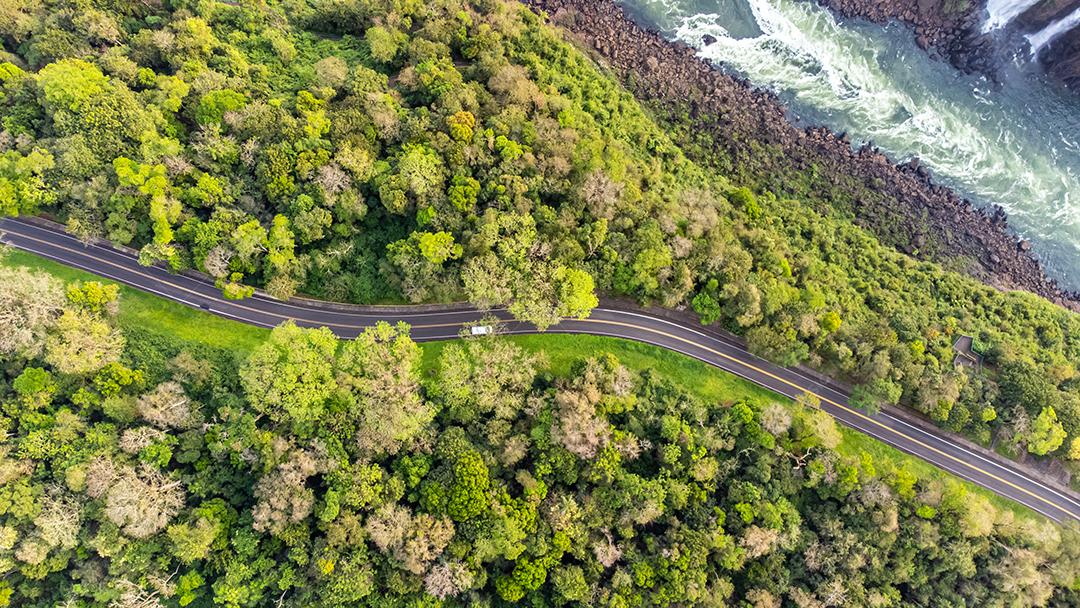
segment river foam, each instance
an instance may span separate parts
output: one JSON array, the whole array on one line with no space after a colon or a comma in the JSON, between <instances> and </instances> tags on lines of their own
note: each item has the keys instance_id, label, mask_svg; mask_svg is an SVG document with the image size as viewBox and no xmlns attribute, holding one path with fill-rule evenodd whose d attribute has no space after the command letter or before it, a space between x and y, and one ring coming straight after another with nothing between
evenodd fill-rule
<instances>
[{"instance_id":1,"label":"river foam","mask_svg":"<svg viewBox=\"0 0 1080 608\"><path fill-rule=\"evenodd\" d=\"M1031 240L1048 273L1069 289L1080 289L1080 147L1080 107L1017 64L1001 89L993 90L983 78L963 75L944 62L934 61L914 45L910 32L895 24L886 28L867 23L842 23L816 3L797 0L623 0L623 5L640 21L699 49L700 54L779 94L801 120L845 132L858 144L869 141L900 161L916 155L942 182L981 203L998 203L1008 211L1011 225L1020 235ZM717 40L705 46L706 34Z\"/></svg>"},{"instance_id":2,"label":"river foam","mask_svg":"<svg viewBox=\"0 0 1080 608\"><path fill-rule=\"evenodd\" d=\"M987 0L986 9L988 16L982 25L982 32L986 33L1004 26L1028 9L1038 3L1041 0Z\"/></svg>"},{"instance_id":3,"label":"river foam","mask_svg":"<svg viewBox=\"0 0 1080 608\"><path fill-rule=\"evenodd\" d=\"M1080 8L1078 8L1070 14L1048 25L1041 30L1030 35L1026 36L1030 46L1030 53L1034 58L1048 44L1058 37L1080 24Z\"/></svg>"}]
</instances>

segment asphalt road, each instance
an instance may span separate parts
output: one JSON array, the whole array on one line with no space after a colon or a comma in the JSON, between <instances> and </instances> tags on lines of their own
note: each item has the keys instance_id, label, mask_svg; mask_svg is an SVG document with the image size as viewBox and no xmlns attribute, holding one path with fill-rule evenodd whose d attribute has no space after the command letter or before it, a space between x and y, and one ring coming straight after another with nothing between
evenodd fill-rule
<instances>
[{"instance_id":1,"label":"asphalt road","mask_svg":"<svg viewBox=\"0 0 1080 608\"><path fill-rule=\"evenodd\" d=\"M579 333L623 338L651 344L688 355L793 399L809 392L820 397L821 407L841 423L1059 521L1080 519L1080 501L1073 493L1044 484L1007 459L967 448L952 436L928 424L909 422L885 411L871 416L848 406L848 393L839 383L823 383L799 369L781 367L750 354L736 338L697 325L670 320L636 310L600 307L586 320L565 320L547 331L551 333ZM436 310L426 307L352 307L305 300L281 302L260 294L241 301L224 300L219 290L199 276L175 275L161 268L140 266L132 253L100 244L85 244L49 224L5 217L0 220L0 241L41 256L219 316L269 328L291 319L303 326L326 326L342 338L351 338L377 321L410 323L414 339L421 341L456 338L461 330L488 314L503 319L508 333L536 333L535 328L512 320L504 311L482 312L463 307Z\"/></svg>"}]
</instances>

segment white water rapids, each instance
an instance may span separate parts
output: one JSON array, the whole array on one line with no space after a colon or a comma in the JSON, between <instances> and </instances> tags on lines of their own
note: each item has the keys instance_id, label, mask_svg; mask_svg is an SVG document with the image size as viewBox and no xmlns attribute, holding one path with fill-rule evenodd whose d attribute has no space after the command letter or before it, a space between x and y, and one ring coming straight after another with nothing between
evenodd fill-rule
<instances>
[{"instance_id":1,"label":"white water rapids","mask_svg":"<svg viewBox=\"0 0 1080 608\"><path fill-rule=\"evenodd\" d=\"M1079 24L1080 24L1080 8L1078 8L1068 15L1048 25L1043 29L1030 35L1026 36L1030 46L1030 55L1034 57L1037 56L1040 50L1056 38Z\"/></svg>"},{"instance_id":2,"label":"white water rapids","mask_svg":"<svg viewBox=\"0 0 1080 608\"><path fill-rule=\"evenodd\" d=\"M988 0L985 8L988 14L987 20L983 22L982 31L985 33L1004 26L1013 19L1018 16L1033 5L1037 4L1041 0Z\"/></svg>"},{"instance_id":3,"label":"white water rapids","mask_svg":"<svg viewBox=\"0 0 1080 608\"><path fill-rule=\"evenodd\" d=\"M1009 214L1010 226L1033 244L1049 275L1069 289L1080 289L1080 102L1046 83L1019 57L999 90L982 78L963 75L946 63L933 60L914 44L911 32L898 25L884 27L862 22L841 22L815 2L796 0L621 0L634 19L699 49L701 55L777 93L803 123L823 125L848 134L857 145L869 140L899 162L916 155L935 174L935 179L982 203L999 203ZM717 41L705 46L703 36L712 35Z\"/></svg>"}]
</instances>

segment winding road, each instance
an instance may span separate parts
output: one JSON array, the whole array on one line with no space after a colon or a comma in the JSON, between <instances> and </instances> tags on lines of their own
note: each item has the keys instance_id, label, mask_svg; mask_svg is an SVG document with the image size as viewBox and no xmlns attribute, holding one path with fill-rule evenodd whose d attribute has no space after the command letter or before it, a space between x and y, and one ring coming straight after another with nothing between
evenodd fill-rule
<instances>
[{"instance_id":1,"label":"winding road","mask_svg":"<svg viewBox=\"0 0 1080 608\"><path fill-rule=\"evenodd\" d=\"M585 320L569 319L547 330L552 333L578 333L622 338L655 345L693 357L793 399L807 393L819 396L822 408L843 424L1028 507L1056 521L1080 520L1080 500L1075 493L1042 481L1007 459L977 448L925 422L885 410L872 416L849 407L847 388L805 370L778 366L749 353L735 337L684 320L669 318L631 307L603 304ZM536 333L535 328L513 320L503 311L482 312L468 307L359 307L304 300L281 302L260 293L243 301L227 301L207 279L193 274L173 274L162 268L140 266L134 253L99 243L84 244L55 225L39 220L0 218L0 241L12 246L215 315L263 327L273 327L289 319L303 326L326 326L341 338L351 338L378 321L410 323L414 339L422 341L456 338L462 328L492 314L503 319L508 333Z\"/></svg>"}]
</instances>

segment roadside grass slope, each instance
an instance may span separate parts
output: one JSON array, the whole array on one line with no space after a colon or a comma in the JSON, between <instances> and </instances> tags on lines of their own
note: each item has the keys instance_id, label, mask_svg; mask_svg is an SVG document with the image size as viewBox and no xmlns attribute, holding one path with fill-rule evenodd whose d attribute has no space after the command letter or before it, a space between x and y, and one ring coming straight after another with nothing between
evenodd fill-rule
<instances>
[{"instance_id":1,"label":"roadside grass slope","mask_svg":"<svg viewBox=\"0 0 1080 608\"><path fill-rule=\"evenodd\" d=\"M543 354L547 370L554 375L567 375L575 361L592 354L608 352L614 355L626 366L637 371L651 370L690 393L707 401L729 403L742 399L780 403L790 408L803 407L790 399L689 357L660 348L619 338L584 335L539 334L511 336L507 338L530 352ZM238 361L269 336L269 330L226 319L173 302L121 284L119 323L127 334L148 334L178 350L188 345L207 348ZM879 470L905 469L921 479L934 479L946 484L959 484L968 491L985 497L999 509L1034 523L1051 521L1026 507L959 478L861 433L841 426L842 441L836 450L842 455L855 458L870 457ZM26 252L10 249L0 262L4 266L23 266L46 272L65 282L94 280L115 282ZM443 348L452 341L422 343L424 374L433 371Z\"/></svg>"}]
</instances>

